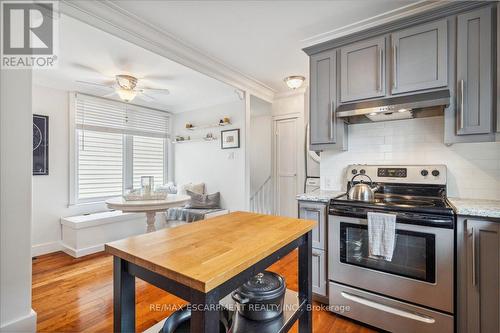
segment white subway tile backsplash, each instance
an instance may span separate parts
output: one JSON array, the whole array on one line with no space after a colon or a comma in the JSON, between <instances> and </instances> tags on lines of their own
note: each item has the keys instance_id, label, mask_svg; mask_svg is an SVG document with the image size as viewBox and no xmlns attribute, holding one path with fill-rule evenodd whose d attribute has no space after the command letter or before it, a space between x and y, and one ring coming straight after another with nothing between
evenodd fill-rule
<instances>
[{"instance_id":1,"label":"white subway tile backsplash","mask_svg":"<svg viewBox=\"0 0 500 333\"><path fill-rule=\"evenodd\" d=\"M457 144L450 146L443 145L443 135L444 122L443 117L432 117L388 122L356 124L349 126L349 151L345 152L324 151L322 155L321 166L322 187L331 190L345 189L345 169L347 165L356 163L367 164L445 164L448 168L448 192L450 196L456 196L473 198L500 199L500 142L488 143ZM323 179L328 176L328 183Z\"/></svg>"}]
</instances>

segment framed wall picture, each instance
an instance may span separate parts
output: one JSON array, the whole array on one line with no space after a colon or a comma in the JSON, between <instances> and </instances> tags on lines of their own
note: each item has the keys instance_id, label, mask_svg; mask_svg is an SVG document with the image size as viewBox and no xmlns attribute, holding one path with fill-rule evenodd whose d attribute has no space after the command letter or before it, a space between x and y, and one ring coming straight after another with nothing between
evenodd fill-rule
<instances>
[{"instance_id":1,"label":"framed wall picture","mask_svg":"<svg viewBox=\"0 0 500 333\"><path fill-rule=\"evenodd\" d=\"M234 129L230 130L227 130L221 131L221 148L224 149L228 149L239 148L240 146L240 130L238 129Z\"/></svg>"},{"instance_id":2,"label":"framed wall picture","mask_svg":"<svg viewBox=\"0 0 500 333\"><path fill-rule=\"evenodd\" d=\"M48 175L48 154L49 150L48 133L48 116L38 115L33 115L33 175Z\"/></svg>"}]
</instances>

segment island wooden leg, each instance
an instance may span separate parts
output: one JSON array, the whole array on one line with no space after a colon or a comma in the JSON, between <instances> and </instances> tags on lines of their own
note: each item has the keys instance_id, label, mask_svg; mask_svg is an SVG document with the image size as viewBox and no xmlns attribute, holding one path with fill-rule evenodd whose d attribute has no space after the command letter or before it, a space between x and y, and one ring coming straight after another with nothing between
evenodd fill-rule
<instances>
[{"instance_id":1,"label":"island wooden leg","mask_svg":"<svg viewBox=\"0 0 500 333\"><path fill-rule=\"evenodd\" d=\"M299 333L312 333L312 307L311 309L312 301L312 232L309 232L303 236L304 240L305 240L303 244L299 246L298 265L298 278L299 300L306 300L306 307L304 312L299 319Z\"/></svg>"},{"instance_id":2,"label":"island wooden leg","mask_svg":"<svg viewBox=\"0 0 500 333\"><path fill-rule=\"evenodd\" d=\"M114 256L113 269L113 291L114 313L113 319L114 321L114 327L113 332L135 332L135 277L129 273L126 269L127 262L120 258Z\"/></svg>"},{"instance_id":3,"label":"island wooden leg","mask_svg":"<svg viewBox=\"0 0 500 333\"><path fill-rule=\"evenodd\" d=\"M152 211L154 212L146 212L147 222L147 233L156 231L155 225L156 217L155 219L156 213L156 212Z\"/></svg>"},{"instance_id":4,"label":"island wooden leg","mask_svg":"<svg viewBox=\"0 0 500 333\"><path fill-rule=\"evenodd\" d=\"M211 294L198 293L193 296L192 303L190 329L190 333L219 333L219 320L220 316L219 309L219 302L213 293Z\"/></svg>"}]
</instances>

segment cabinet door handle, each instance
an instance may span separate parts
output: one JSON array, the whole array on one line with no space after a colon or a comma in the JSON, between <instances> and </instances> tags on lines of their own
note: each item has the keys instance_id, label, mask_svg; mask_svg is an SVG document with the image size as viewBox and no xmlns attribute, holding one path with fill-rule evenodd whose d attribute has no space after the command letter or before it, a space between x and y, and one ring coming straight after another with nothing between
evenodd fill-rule
<instances>
[{"instance_id":1,"label":"cabinet door handle","mask_svg":"<svg viewBox=\"0 0 500 333\"><path fill-rule=\"evenodd\" d=\"M415 312L411 312L404 309L393 307L385 304L379 303L369 299L362 297L350 294L342 291L341 296L353 302L358 303L371 308L405 318L421 322L427 324L435 324L435 319L426 315Z\"/></svg>"},{"instance_id":2,"label":"cabinet door handle","mask_svg":"<svg viewBox=\"0 0 500 333\"><path fill-rule=\"evenodd\" d=\"M383 49L381 48L379 48L379 64L378 87L378 91L381 92L382 92L382 85L383 67Z\"/></svg>"},{"instance_id":3,"label":"cabinet door handle","mask_svg":"<svg viewBox=\"0 0 500 333\"><path fill-rule=\"evenodd\" d=\"M312 252L312 256L315 257L320 257L320 255L318 253Z\"/></svg>"},{"instance_id":4,"label":"cabinet door handle","mask_svg":"<svg viewBox=\"0 0 500 333\"><path fill-rule=\"evenodd\" d=\"M465 86L464 80L460 80L459 83L459 95L460 99L459 106L459 113L458 117L459 123L459 127L458 125L459 130L463 129L464 127L464 84Z\"/></svg>"},{"instance_id":5,"label":"cabinet door handle","mask_svg":"<svg viewBox=\"0 0 500 333\"><path fill-rule=\"evenodd\" d=\"M393 89L396 89L397 87L397 46L395 43L393 46L393 63L392 61L393 68L393 72L392 70L393 76Z\"/></svg>"},{"instance_id":6,"label":"cabinet door handle","mask_svg":"<svg viewBox=\"0 0 500 333\"><path fill-rule=\"evenodd\" d=\"M330 111L329 130L329 139L332 140L334 139L334 120L335 122L334 115L334 102L335 101L331 100L330 107Z\"/></svg>"},{"instance_id":7,"label":"cabinet door handle","mask_svg":"<svg viewBox=\"0 0 500 333\"><path fill-rule=\"evenodd\" d=\"M477 261L476 241L476 233L473 226L472 226L471 231L471 244L472 249L471 253L472 261L472 283L474 286L478 286L478 271L477 267L478 259Z\"/></svg>"}]
</instances>

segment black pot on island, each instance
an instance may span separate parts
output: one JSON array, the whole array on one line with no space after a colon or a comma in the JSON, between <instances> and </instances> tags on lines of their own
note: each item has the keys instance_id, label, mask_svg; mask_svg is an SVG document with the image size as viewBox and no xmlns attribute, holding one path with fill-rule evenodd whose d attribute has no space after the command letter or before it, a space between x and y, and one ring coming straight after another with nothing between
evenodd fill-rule
<instances>
[{"instance_id":1,"label":"black pot on island","mask_svg":"<svg viewBox=\"0 0 500 333\"><path fill-rule=\"evenodd\" d=\"M259 321L271 320L281 315L283 311L284 298L286 291L286 284L284 278L278 274L269 271L265 271L256 275L232 293L232 297L237 303L238 313L249 319Z\"/></svg>"}]
</instances>

